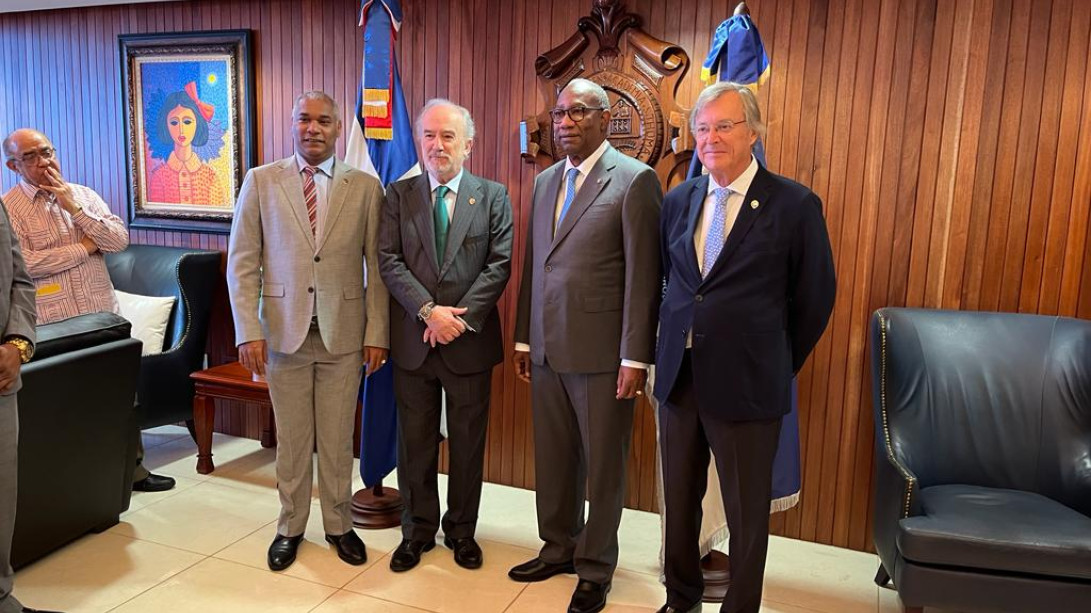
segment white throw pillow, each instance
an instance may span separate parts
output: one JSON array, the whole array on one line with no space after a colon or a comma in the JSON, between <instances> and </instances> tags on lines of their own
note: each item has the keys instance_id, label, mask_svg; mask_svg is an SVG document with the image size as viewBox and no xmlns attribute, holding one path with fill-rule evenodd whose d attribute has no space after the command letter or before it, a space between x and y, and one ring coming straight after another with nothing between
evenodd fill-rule
<instances>
[{"instance_id":1,"label":"white throw pillow","mask_svg":"<svg viewBox=\"0 0 1091 613\"><path fill-rule=\"evenodd\" d=\"M164 338L169 317L176 298L172 296L168 297L158 297L138 295L115 290L120 310L120 315L132 324L132 331L131 336L143 342L142 355L150 355L162 353L164 349Z\"/></svg>"}]
</instances>

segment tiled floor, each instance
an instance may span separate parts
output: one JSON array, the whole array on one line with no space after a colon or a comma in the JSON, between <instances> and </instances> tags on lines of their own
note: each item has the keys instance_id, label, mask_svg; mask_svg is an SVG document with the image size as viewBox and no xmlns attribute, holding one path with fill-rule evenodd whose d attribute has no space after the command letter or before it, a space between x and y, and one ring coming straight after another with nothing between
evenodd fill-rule
<instances>
[{"instance_id":1,"label":"tiled floor","mask_svg":"<svg viewBox=\"0 0 1091 613\"><path fill-rule=\"evenodd\" d=\"M478 538L485 555L485 567L476 571L461 570L442 546L425 555L419 567L398 577L389 570L387 557L401 539L397 530L358 531L368 546L369 564L358 568L342 563L323 539L317 498L313 504L310 525L297 562L284 573L273 573L265 566L265 551L274 534L278 506L273 465L274 452L251 440L215 435L216 472L206 476L195 472L195 447L183 428L166 427L145 432L146 464L156 472L176 477L179 486L167 493L134 493L132 507L115 527L102 534L88 536L17 573L15 594L28 606L74 612L313 612L321 613L354 612L410 613L414 611L523 613L564 611L575 583L573 576L560 576L539 584L518 584L505 577L509 567L533 556L538 548L532 491L485 484ZM775 537L771 543L763 609L767 613L894 613L901 610L895 594L871 582L878 563L874 555ZM656 514L626 511L622 523L620 561L606 612L655 612L665 598L658 580L659 523Z\"/></svg>"}]
</instances>

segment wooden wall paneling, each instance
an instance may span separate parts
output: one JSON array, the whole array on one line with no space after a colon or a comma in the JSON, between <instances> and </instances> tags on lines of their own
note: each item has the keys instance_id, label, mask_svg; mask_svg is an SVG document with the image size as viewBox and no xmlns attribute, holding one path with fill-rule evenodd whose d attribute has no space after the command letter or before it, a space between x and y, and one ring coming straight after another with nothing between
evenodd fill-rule
<instances>
[{"instance_id":1,"label":"wooden wall paneling","mask_svg":"<svg viewBox=\"0 0 1091 613\"><path fill-rule=\"evenodd\" d=\"M1043 99L1044 74L1047 51L1052 2L1036 3L1031 14L1021 118L1019 123L1014 182L1011 192L1011 211L1004 254L1005 267L1001 274L1000 310L1015 311L1019 308L1020 293L1023 271L1020 265L1026 253L1027 235L1026 229L1031 221L1031 211L1040 208L1035 206L1032 175L1038 151L1034 139L1039 132Z\"/></svg>"},{"instance_id":2,"label":"wooden wall paneling","mask_svg":"<svg viewBox=\"0 0 1091 613\"><path fill-rule=\"evenodd\" d=\"M1074 198L1078 151L1078 140L1062 138L1058 144L1056 170L1053 178L1054 194L1046 247L1046 272L1043 277L1042 299L1038 306L1039 312L1055 312L1062 315L1071 316L1075 314L1075 301L1064 302L1066 281L1077 276L1070 271L1077 266L1082 252L1082 234L1073 226L1083 227L1087 226L1087 210L1091 199L1078 200ZM1087 53L1091 23L1091 3L1074 4L1070 25L1060 124L1062 131L1077 130L1080 123L1080 110L1085 101L1083 89L1087 81Z\"/></svg>"},{"instance_id":3,"label":"wooden wall paneling","mask_svg":"<svg viewBox=\"0 0 1091 613\"><path fill-rule=\"evenodd\" d=\"M1059 122L1064 72L1072 4L1065 2L1055 2L1052 7L1042 70L1040 120L1034 123L1037 131L1037 148L1033 160L1033 170L1027 184L1030 188L1024 209L1029 205L1029 214L1022 265L1017 309L1022 312L1036 312L1039 306L1045 245L1053 195L1053 184L1058 140Z\"/></svg>"},{"instance_id":4,"label":"wooden wall paneling","mask_svg":"<svg viewBox=\"0 0 1091 613\"><path fill-rule=\"evenodd\" d=\"M972 209L967 237L966 259L961 304L966 308L977 308L981 301L982 282L985 270L987 242L989 227L993 223L991 205L998 153L1001 113L1004 104L1005 64L1011 24L1012 9L1010 0L998 0L994 5L988 45L989 58L985 71L980 139L977 155L974 187L970 199Z\"/></svg>"},{"instance_id":5,"label":"wooden wall paneling","mask_svg":"<svg viewBox=\"0 0 1091 613\"><path fill-rule=\"evenodd\" d=\"M804 368L799 379L799 391L802 479L803 487L800 504L786 514L786 529L789 534L808 540L815 540L817 525L817 512L821 503L820 488L810 485L822 483L822 463L827 406L827 394L833 342L827 333L818 343L809 364ZM837 76L840 70L842 39L845 23L845 4L841 2L830 3L823 25L825 29L822 56L824 60L820 70L819 94L805 111L816 120L813 160L812 187L823 199L825 216L832 235L843 208L842 204L829 199L829 186L832 173L830 165L835 130L834 119L838 97ZM837 245L833 244L835 261L837 257Z\"/></svg>"},{"instance_id":6,"label":"wooden wall paneling","mask_svg":"<svg viewBox=\"0 0 1091 613\"><path fill-rule=\"evenodd\" d=\"M1091 224L1087 223L1088 207L1091 202L1091 172L1086 171L1091 165L1091 79L1085 79L1083 96L1084 104L1080 124L1077 131L1079 145L1075 167L1079 169L1077 173L1073 195L1073 201L1077 207L1073 222L1070 226L1070 236L1075 235L1065 267L1061 301L1068 307L1073 307L1077 317L1091 317L1091 291L1083 291L1083 288L1091 287L1091 265L1087 265L1091 258L1091 240L1088 240L1088 234L1091 230ZM1091 67L1091 42L1086 51L1087 64ZM1082 220L1082 226L1078 228L1075 220Z\"/></svg>"},{"instance_id":7,"label":"wooden wall paneling","mask_svg":"<svg viewBox=\"0 0 1091 613\"><path fill-rule=\"evenodd\" d=\"M843 427L848 445L843 446L838 469L836 516L834 526L833 543L842 546L850 546L850 537L860 548L864 545L863 531L850 532L853 526L865 525L870 504L870 471L866 468L873 462L869 442L873 436L871 414L867 409L869 370L865 362L867 327L852 326L849 333L848 366L844 406L860 408L848 412ZM865 18L865 22L876 22L875 40L867 39L868 48L861 51L865 57L874 58L874 63L857 67L862 75L871 75L869 79L858 79L858 86L871 81L867 120L859 116L860 128L865 127L860 186L862 211L857 252L860 263L874 262L879 213L882 158L886 145L886 114L881 110L889 108L897 12L894 2L885 2L872 8L879 13ZM851 311L853 321L866 320L875 306L870 299L872 278L870 266L862 265L855 270ZM857 472L863 465L864 473Z\"/></svg>"},{"instance_id":8,"label":"wooden wall paneling","mask_svg":"<svg viewBox=\"0 0 1091 613\"><path fill-rule=\"evenodd\" d=\"M857 315L857 305L866 288L861 286L860 273L870 254L868 235L868 204L863 193L864 162L869 130L871 96L878 85L873 76L878 28L878 4L865 2L862 7L856 60L851 84L845 94L851 93L851 105L845 130L847 135L846 174L842 196L845 202L859 202L861 206L849 208L846 212L840 240L845 241L840 250L859 256L843 258L838 270L842 289L834 315L835 322L834 339L838 346L838 365L843 368L843 384L833 402L838 403L841 416L838 436L841 443L829 457L835 461L836 482L832 516L820 524L823 530L830 529L830 543L843 544L846 537L848 516L847 505L851 495L851 476L844 472L852 463L858 412L849 408L855 386L858 381L856 327L852 323Z\"/></svg>"}]
</instances>

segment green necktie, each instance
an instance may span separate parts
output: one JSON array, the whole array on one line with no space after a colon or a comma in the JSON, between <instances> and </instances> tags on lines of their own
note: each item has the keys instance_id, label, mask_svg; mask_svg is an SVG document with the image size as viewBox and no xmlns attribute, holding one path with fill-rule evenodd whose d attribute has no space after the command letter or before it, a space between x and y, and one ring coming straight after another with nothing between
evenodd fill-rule
<instances>
[{"instance_id":1,"label":"green necktie","mask_svg":"<svg viewBox=\"0 0 1091 613\"><path fill-rule=\"evenodd\" d=\"M436 190L436 196L434 208L435 240L437 259L438 266L442 267L445 255L449 225L449 219L446 204L444 200L445 196L450 188L445 185L439 185Z\"/></svg>"}]
</instances>

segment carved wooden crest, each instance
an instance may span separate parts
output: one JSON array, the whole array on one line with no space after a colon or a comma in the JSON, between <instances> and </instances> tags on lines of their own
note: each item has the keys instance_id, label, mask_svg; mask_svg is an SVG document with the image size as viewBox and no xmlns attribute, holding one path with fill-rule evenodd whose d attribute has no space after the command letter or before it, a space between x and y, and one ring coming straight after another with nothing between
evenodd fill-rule
<instances>
[{"instance_id":1,"label":"carved wooden crest","mask_svg":"<svg viewBox=\"0 0 1091 613\"><path fill-rule=\"evenodd\" d=\"M594 0L591 15L579 19L577 32L559 46L540 55L534 63L546 106L538 115L525 118L520 125L521 155L528 162L546 167L562 157L554 140L552 123L548 114L565 85L574 78L585 78L600 84L609 96L611 117L608 137L613 147L655 168L665 189L684 180L693 151L693 141L688 128L688 112L677 104L675 96L681 80L689 69L690 58L680 46L657 39L641 29L642 17L626 12L620 0Z\"/></svg>"}]
</instances>

